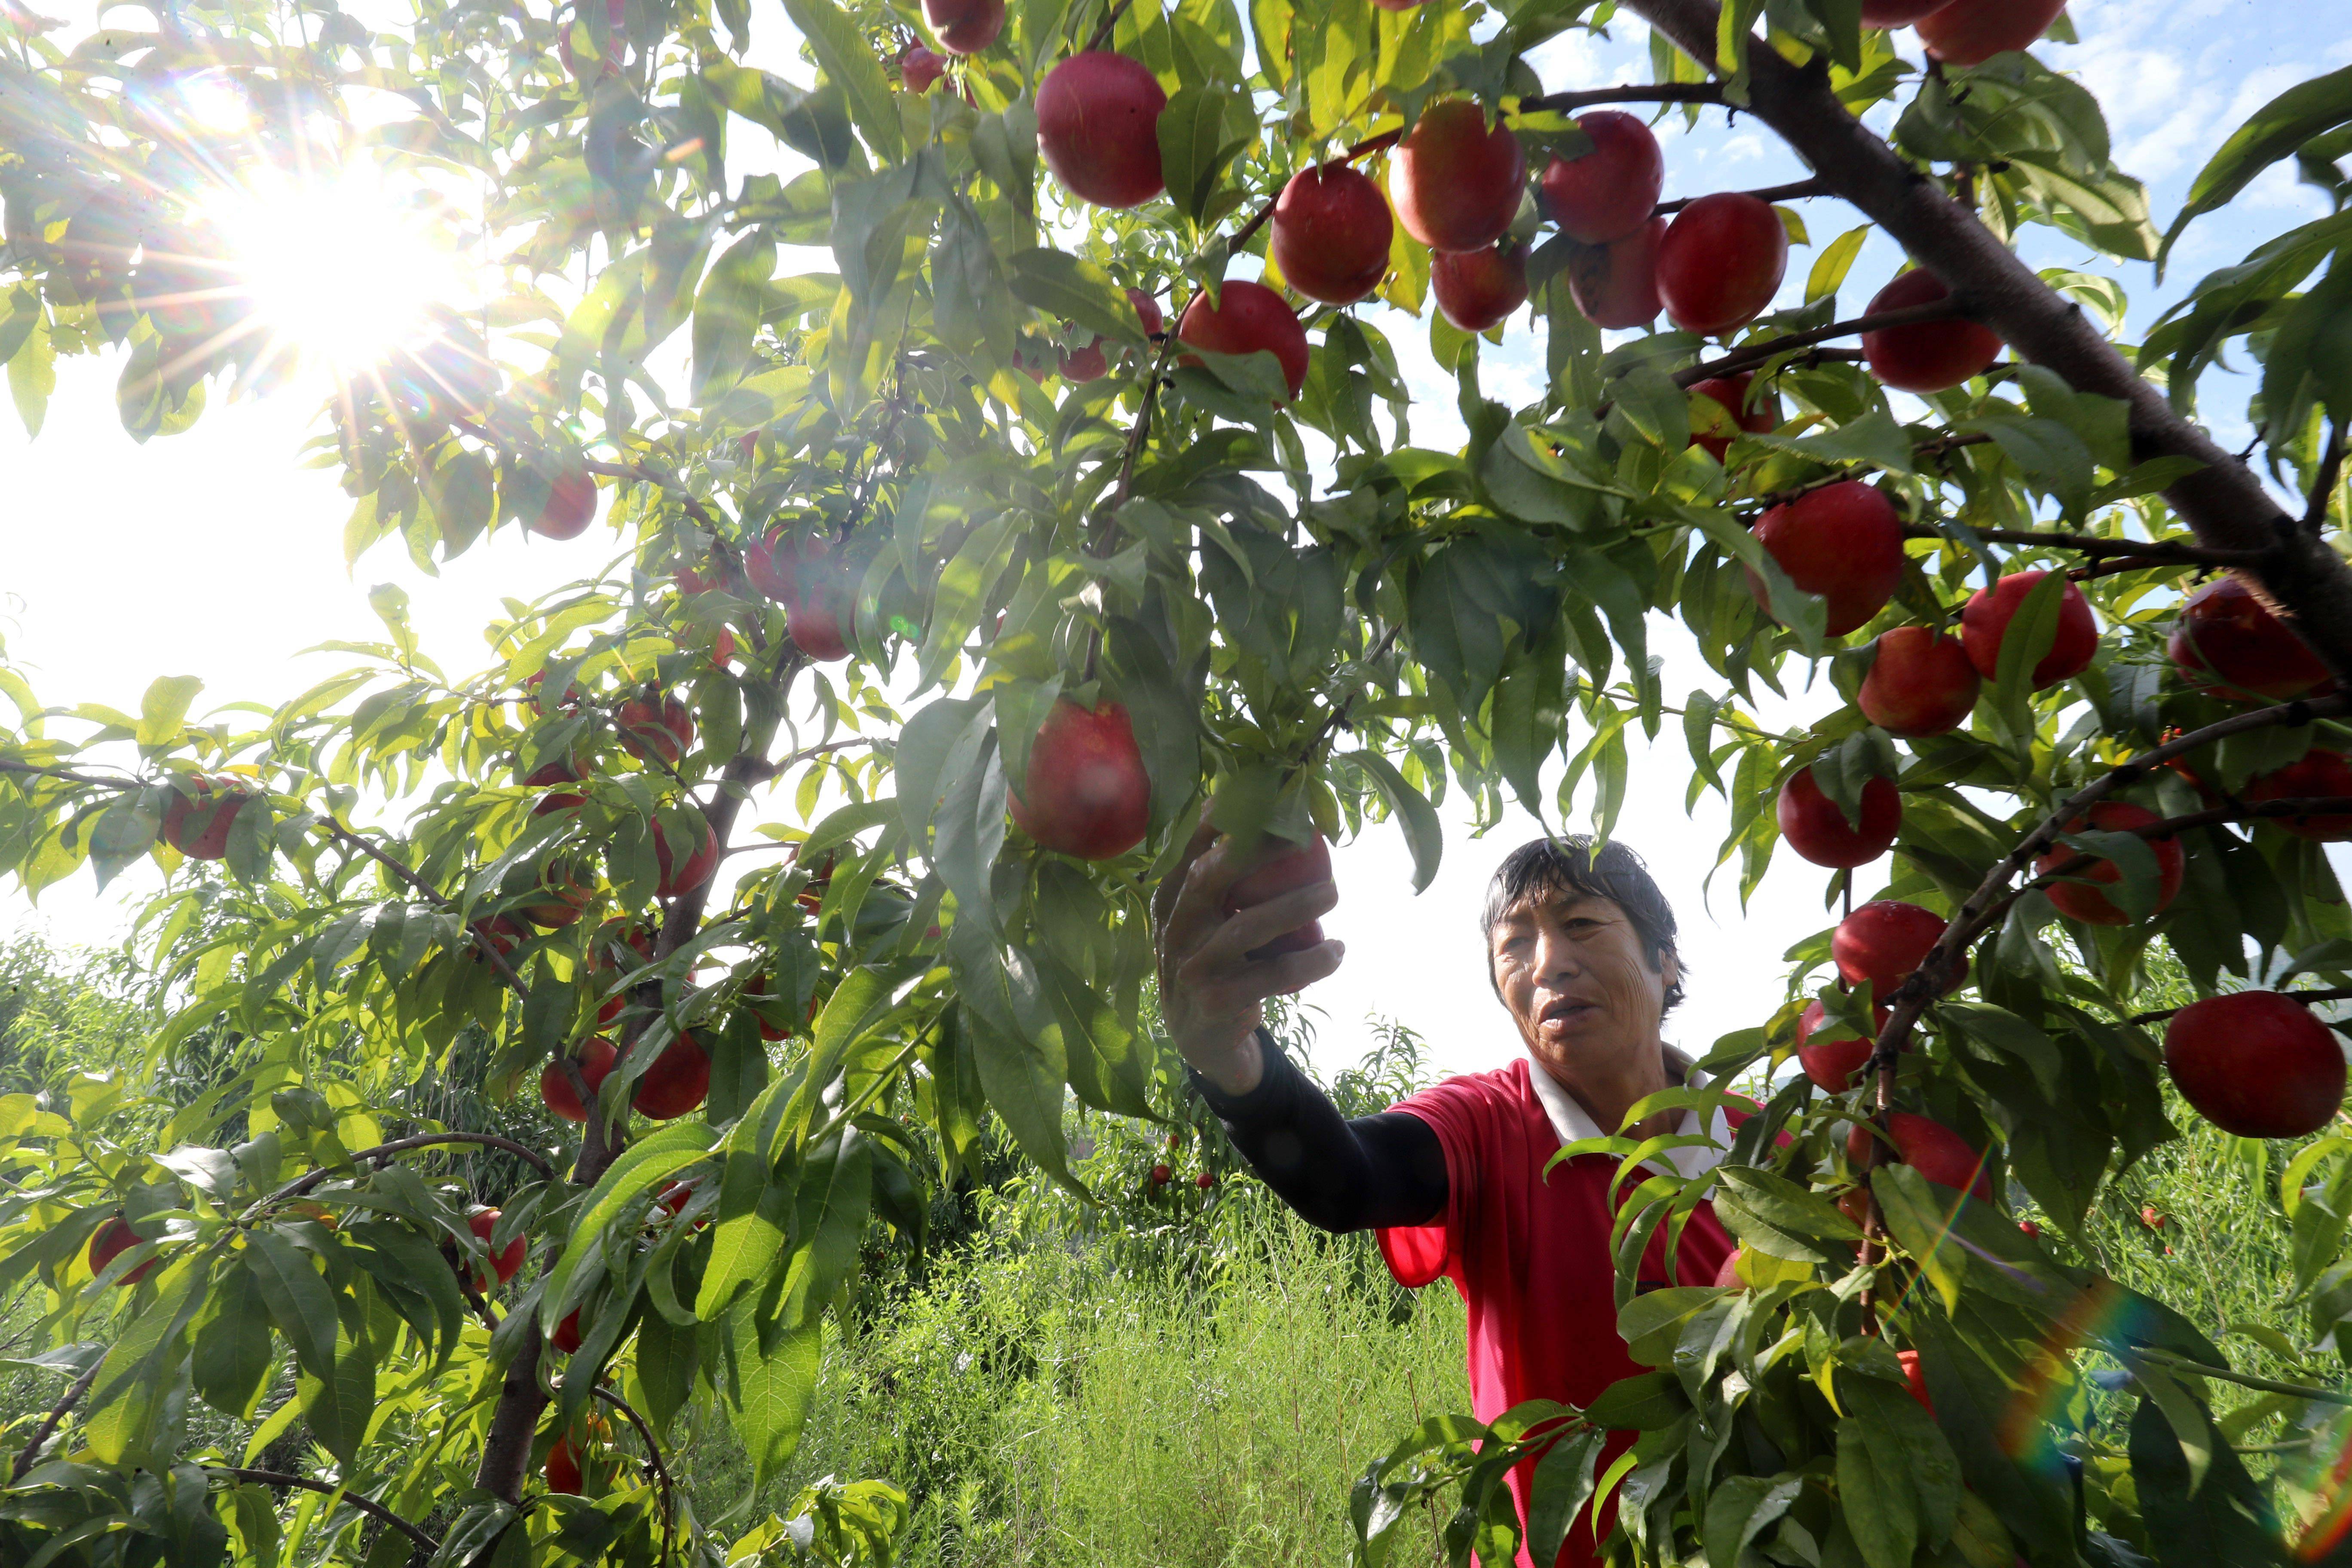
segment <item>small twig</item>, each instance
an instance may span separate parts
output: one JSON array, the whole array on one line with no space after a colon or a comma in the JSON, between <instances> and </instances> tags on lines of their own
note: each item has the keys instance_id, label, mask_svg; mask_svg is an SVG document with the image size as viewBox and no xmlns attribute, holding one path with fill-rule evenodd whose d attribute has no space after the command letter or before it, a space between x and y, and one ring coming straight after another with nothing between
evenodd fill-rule
<instances>
[{"instance_id":1,"label":"small twig","mask_svg":"<svg viewBox=\"0 0 2352 1568\"><path fill-rule=\"evenodd\" d=\"M1400 127L1355 143L1334 163L1345 163L1358 162L1396 144L1404 133ZM1271 198L1227 241L1228 254L1238 254L1246 244L1272 216L1276 202Z\"/></svg>"},{"instance_id":2,"label":"small twig","mask_svg":"<svg viewBox=\"0 0 2352 1568\"><path fill-rule=\"evenodd\" d=\"M78 784L117 791L127 791L142 787L142 780L110 779L80 773L60 768L42 766L0 757L0 773L5 773L49 777Z\"/></svg>"},{"instance_id":3,"label":"small twig","mask_svg":"<svg viewBox=\"0 0 2352 1568\"><path fill-rule=\"evenodd\" d=\"M1358 687L1339 701L1313 733L1297 759L1286 771L1286 782L1312 764L1317 755L1337 731L1344 725L1361 688ZM1360 663L1369 668L1388 651L1402 629L1402 622L1392 622L1364 657Z\"/></svg>"},{"instance_id":4,"label":"small twig","mask_svg":"<svg viewBox=\"0 0 2352 1568\"><path fill-rule=\"evenodd\" d=\"M362 836L329 816L320 819L331 837L356 849L380 864L436 908L453 913L457 906L408 867ZM499 976L517 996L528 999L528 987L489 935L478 925L469 923L467 931Z\"/></svg>"},{"instance_id":5,"label":"small twig","mask_svg":"<svg viewBox=\"0 0 2352 1568\"><path fill-rule=\"evenodd\" d=\"M2071 551L2098 558L2126 557L2151 564L2183 564L2223 568L2255 565L2270 558L2271 552L2214 548L2179 540L2137 541L2058 531L1985 529L1975 531L1976 537L1988 542ZM1928 522L1905 524L1905 537L1953 542L1950 537Z\"/></svg>"},{"instance_id":6,"label":"small twig","mask_svg":"<svg viewBox=\"0 0 2352 1568\"><path fill-rule=\"evenodd\" d=\"M1816 177L1773 186L1740 193L1769 204L1805 199L1835 194L1827 182ZM1685 197L1659 204L1654 210L1654 216L1668 216L1680 212L1697 198Z\"/></svg>"},{"instance_id":7,"label":"small twig","mask_svg":"<svg viewBox=\"0 0 2352 1568\"><path fill-rule=\"evenodd\" d=\"M2282 991L2275 994L2305 1005L2333 1001L2352 1000L2352 987L2300 991ZM2180 1006L2130 1015L2124 1021L2135 1025L2143 1025L2168 1019L2184 1009Z\"/></svg>"},{"instance_id":8,"label":"small twig","mask_svg":"<svg viewBox=\"0 0 2352 1568\"><path fill-rule=\"evenodd\" d=\"M1736 348L1719 358L1675 373L1675 381L1685 389L1701 381L1728 375L1764 363L1791 350L1875 331L1926 323L1967 316L1968 309L1958 296L1948 296L1921 304L1847 320L1806 331L1787 334Z\"/></svg>"},{"instance_id":9,"label":"small twig","mask_svg":"<svg viewBox=\"0 0 2352 1568\"><path fill-rule=\"evenodd\" d=\"M2347 429L2345 421L2338 420L2332 425L2330 436L2320 462L2318 472L2311 489L2302 521L2306 531L2317 535L2325 524L2329 505L2341 477L2347 455Z\"/></svg>"},{"instance_id":10,"label":"small twig","mask_svg":"<svg viewBox=\"0 0 2352 1568\"><path fill-rule=\"evenodd\" d=\"M659 1445L650 1426L639 1414L614 1391L600 1384L591 1390L595 1397L604 1400L619 1411L635 1429L647 1452L648 1459L661 1491L666 1557L672 1530L673 1497L675 1484L664 1463Z\"/></svg>"},{"instance_id":11,"label":"small twig","mask_svg":"<svg viewBox=\"0 0 2352 1568\"><path fill-rule=\"evenodd\" d=\"M450 1144L473 1144L498 1149L520 1158L534 1168L544 1179L552 1180L557 1174L552 1165L537 1152L518 1142L493 1134L467 1131L451 1131L411 1136L363 1149L351 1156L352 1166L368 1160L387 1161L391 1155L419 1148ZM298 1197L341 1172L331 1167L319 1167L278 1189L247 1211L247 1219L267 1207Z\"/></svg>"},{"instance_id":12,"label":"small twig","mask_svg":"<svg viewBox=\"0 0 2352 1568\"><path fill-rule=\"evenodd\" d=\"M438 1553L441 1543L415 1524L363 1495L341 1486L282 1472L207 1465L205 1470L241 1482L251 1482L268 1486L297 1488L328 1495L341 1494L341 1500L359 1510L404 1533L426 1553Z\"/></svg>"},{"instance_id":13,"label":"small twig","mask_svg":"<svg viewBox=\"0 0 2352 1568\"><path fill-rule=\"evenodd\" d=\"M1866 463L1836 470L1822 477L1740 501L1743 508L1768 509L1799 499L1813 491L1839 484L1864 473L1881 471L1878 465ZM1979 432L1937 437L1914 447L1914 457L1932 457L1967 447L1991 442L1991 436ZM1925 533L1906 535L1912 537L1945 537L1930 529Z\"/></svg>"},{"instance_id":14,"label":"small twig","mask_svg":"<svg viewBox=\"0 0 2352 1568\"><path fill-rule=\"evenodd\" d=\"M1086 46L1087 52L1101 49L1108 41L1118 22L1126 14L1133 0L1118 0L1107 13Z\"/></svg>"},{"instance_id":15,"label":"small twig","mask_svg":"<svg viewBox=\"0 0 2352 1568\"><path fill-rule=\"evenodd\" d=\"M2352 1394L2293 1384L2201 1363L2149 1346L2133 1346L2129 1353L2133 1357L2195 1375L2233 1383L2242 1386L2339 1406L2352 1406Z\"/></svg>"},{"instance_id":16,"label":"small twig","mask_svg":"<svg viewBox=\"0 0 2352 1568\"><path fill-rule=\"evenodd\" d=\"M33 1467L40 1451L70 1410L93 1384L103 1363L103 1357L95 1363L67 1389L34 1432L31 1439L14 1462L10 1477L11 1484L22 1480Z\"/></svg>"},{"instance_id":17,"label":"small twig","mask_svg":"<svg viewBox=\"0 0 2352 1568\"><path fill-rule=\"evenodd\" d=\"M800 763L844 750L880 743L885 737L859 736L808 747L770 763L762 763L745 782L751 783L768 782Z\"/></svg>"},{"instance_id":18,"label":"small twig","mask_svg":"<svg viewBox=\"0 0 2352 1568\"><path fill-rule=\"evenodd\" d=\"M1722 104L1726 101L1719 83L1646 84L1557 92L1521 100L1517 111L1521 114L1547 111L1569 111L1588 107L1625 102Z\"/></svg>"}]
</instances>

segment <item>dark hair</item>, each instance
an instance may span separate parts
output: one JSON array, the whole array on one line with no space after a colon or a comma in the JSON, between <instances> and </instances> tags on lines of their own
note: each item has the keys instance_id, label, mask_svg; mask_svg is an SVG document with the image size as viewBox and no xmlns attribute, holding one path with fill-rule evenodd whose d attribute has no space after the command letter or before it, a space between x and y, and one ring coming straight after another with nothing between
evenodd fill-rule
<instances>
[{"instance_id":1,"label":"dark hair","mask_svg":"<svg viewBox=\"0 0 2352 1568\"><path fill-rule=\"evenodd\" d=\"M1660 971L1667 955L1676 953L1676 922L1672 908L1637 853L1621 842L1609 841L1596 851L1590 835L1570 835L1534 840L1513 851L1497 868L1490 882L1479 929L1488 954L1489 980L1500 995L1492 961L1492 932L1504 919L1530 901L1562 895L1603 897L1612 901L1625 913L1642 942L1651 969ZM1663 1011L1670 1011L1685 999L1680 976L1665 989Z\"/></svg>"}]
</instances>

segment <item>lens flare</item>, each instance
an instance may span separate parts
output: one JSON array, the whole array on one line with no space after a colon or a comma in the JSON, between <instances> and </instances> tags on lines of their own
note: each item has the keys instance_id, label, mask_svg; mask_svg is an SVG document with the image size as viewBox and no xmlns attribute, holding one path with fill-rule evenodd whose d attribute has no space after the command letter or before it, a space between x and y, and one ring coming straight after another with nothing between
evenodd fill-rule
<instances>
[{"instance_id":1,"label":"lens flare","mask_svg":"<svg viewBox=\"0 0 2352 1568\"><path fill-rule=\"evenodd\" d=\"M226 243L228 285L251 303L257 327L276 343L346 378L431 335L435 308L461 304L470 291L467 268L424 209L431 198L413 182L395 182L371 162L356 161L333 170L251 170L206 202L204 216Z\"/></svg>"}]
</instances>

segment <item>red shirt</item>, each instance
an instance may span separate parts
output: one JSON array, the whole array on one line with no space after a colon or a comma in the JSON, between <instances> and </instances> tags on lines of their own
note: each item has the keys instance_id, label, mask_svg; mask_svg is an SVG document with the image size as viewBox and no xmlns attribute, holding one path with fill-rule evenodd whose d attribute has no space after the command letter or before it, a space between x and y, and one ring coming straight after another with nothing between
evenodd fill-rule
<instances>
[{"instance_id":1,"label":"red shirt","mask_svg":"<svg viewBox=\"0 0 2352 1568\"><path fill-rule=\"evenodd\" d=\"M1409 1289L1450 1278L1467 1308L1467 1361L1473 1415L1486 1423L1525 1400L1540 1398L1586 1405L1613 1382L1639 1372L1617 1331L1608 1185L1619 1162L1612 1154L1580 1154L1545 1175L1544 1166L1563 1143L1522 1058L1501 1069L1447 1079L1395 1105L1433 1127L1444 1150L1449 1191L1445 1214L1431 1226L1381 1229L1378 1242L1394 1277ZM1678 1243L1676 1283L1709 1284L1734 1247L1708 1205L1693 1212ZM1580 1568L1597 1562L1596 1536L1582 1526L1571 1530L1557 1562ZM1663 1226L1645 1255L1639 1278L1643 1283L1665 1281ZM1532 1463L1515 1467L1508 1481L1524 1525ZM1600 1462L1602 1469L1632 1439L1619 1433ZM1517 1559L1520 1568L1536 1568L1524 1540Z\"/></svg>"}]
</instances>

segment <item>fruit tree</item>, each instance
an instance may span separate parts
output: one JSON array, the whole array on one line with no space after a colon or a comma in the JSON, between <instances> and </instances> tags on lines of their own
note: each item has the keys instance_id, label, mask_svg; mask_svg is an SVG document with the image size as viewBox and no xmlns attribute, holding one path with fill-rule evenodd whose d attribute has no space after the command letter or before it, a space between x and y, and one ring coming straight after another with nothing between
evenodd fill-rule
<instances>
[{"instance_id":1,"label":"fruit tree","mask_svg":"<svg viewBox=\"0 0 2352 1568\"><path fill-rule=\"evenodd\" d=\"M1355 1503L1371 1562L1415 1499L1461 1489L1448 1549L1503 1563L1520 1537L1500 1467L1535 1465L1534 1553L1595 1517L1622 1561L1969 1565L2316 1561L2338 1551L2342 1470L2281 1502L2238 1454L2263 1431L2327 1429L2352 1279L2342 1049L2315 1005L2352 984L2352 921L2325 847L2352 837L2352 574L2344 563L2352 217L2314 220L2199 282L2131 345L2111 278L2029 268L2012 241L2038 225L2115 262L2154 261L2284 160L2342 197L2352 71L2293 86L2221 145L2161 235L2087 90L2035 57L2057 0L784 0L417 7L383 32L320 0L187 0L86 35L0 3L0 361L36 425L63 355L110 355L126 428L201 440L207 396L269 393L295 368L239 250L239 202L290 181L367 174L479 268L335 387L317 451L351 496L342 545L446 561L503 530L578 554L575 584L505 611L478 672L427 658L394 591L347 669L278 707L194 710L191 682L159 677L135 714L76 702L0 664L0 865L25 891L150 861L163 878L137 935L166 1011L152 1056L215 1064L200 1094L163 1102L90 1077L0 1106L0 1295L35 1304L56 1407L11 1441L0 1558L58 1563L711 1562L725 1549L670 1485L682 1410L719 1408L769 1478L798 1440L825 1330L871 1233L908 1233L991 1121L1065 1182L1064 1105L1154 1113L1148 894L1203 811L1268 855L1252 902L1319 877L1328 839L1392 823L1432 877L1443 799L1613 822L1633 728L1681 725L1697 783L1726 796L1744 887L1785 848L1853 913L1792 949L1790 991L1706 1062L1763 1088L1725 1163L1690 1183L1627 1163L1622 1256L1708 1197L1743 1245L1727 1277L1619 1295L1643 1374L1591 1407L1434 1420L1368 1472ZM2278 1194L2295 1219L2299 1381L2250 1374L2164 1301L2122 1290L2073 1239L2103 1185L2167 1136L2167 1075L2191 1110L2244 1136L2299 1139ZM1766 191L1720 190L1662 150L1655 118L1738 115L1769 129L1811 173ZM491 1100L542 1101L570 1142L452 1130L413 1110L409 1087L462 1068ZM1648 27L1654 81L1541 81L1528 56L1564 32ZM1467 439L1417 447L1391 326L1422 317ZM1515 339L1541 347L1544 386L1522 407L1495 399L1479 366ZM1649 653L1662 618L1681 623L1710 677L1673 701ZM2163 1018L2143 994L2151 954L2177 957L2203 999ZM1814 675L1803 722L1769 730L1752 696ZM887 1499L821 1488L824 1519L880 1531ZM1791 245L1841 218L1853 226L1788 289ZM1850 276L1873 230L1909 257L1883 278ZM2257 433L2233 454L2197 423L2207 402ZM2217 1426L2210 1390L2235 1381L2264 1401ZM467 1148L512 1173L494 1188L453 1175Z\"/></svg>"}]
</instances>

